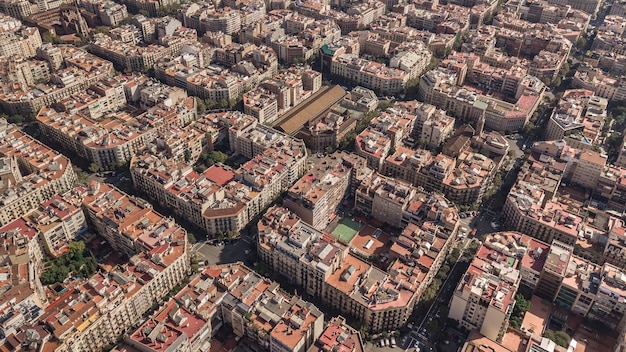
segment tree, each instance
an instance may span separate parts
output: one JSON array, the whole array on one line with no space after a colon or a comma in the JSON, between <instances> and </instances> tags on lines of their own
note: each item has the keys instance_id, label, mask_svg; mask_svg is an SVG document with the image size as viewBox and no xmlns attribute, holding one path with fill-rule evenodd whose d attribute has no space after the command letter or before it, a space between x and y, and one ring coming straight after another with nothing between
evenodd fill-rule
<instances>
[{"instance_id":1,"label":"tree","mask_svg":"<svg viewBox=\"0 0 626 352\"><path fill-rule=\"evenodd\" d=\"M523 134L527 134L531 132L535 127L535 126L532 121L531 123L530 121L523 127L522 132Z\"/></svg>"},{"instance_id":2,"label":"tree","mask_svg":"<svg viewBox=\"0 0 626 352\"><path fill-rule=\"evenodd\" d=\"M89 171L93 173L95 173L99 171L100 167L96 164L95 163L91 163L88 168Z\"/></svg>"},{"instance_id":3,"label":"tree","mask_svg":"<svg viewBox=\"0 0 626 352\"><path fill-rule=\"evenodd\" d=\"M109 35L110 31L110 28L106 26L98 26L92 31L95 33L99 33Z\"/></svg>"},{"instance_id":4,"label":"tree","mask_svg":"<svg viewBox=\"0 0 626 352\"><path fill-rule=\"evenodd\" d=\"M55 43L56 39L54 35L48 31L45 31L41 36L42 41L45 43Z\"/></svg>"},{"instance_id":5,"label":"tree","mask_svg":"<svg viewBox=\"0 0 626 352\"><path fill-rule=\"evenodd\" d=\"M185 149L184 154L184 158L185 162L189 163L191 159L191 151L189 149Z\"/></svg>"},{"instance_id":6,"label":"tree","mask_svg":"<svg viewBox=\"0 0 626 352\"><path fill-rule=\"evenodd\" d=\"M197 110L198 114L202 115L206 112L207 108L207 107L203 100L197 97L194 99L196 100Z\"/></svg>"},{"instance_id":7,"label":"tree","mask_svg":"<svg viewBox=\"0 0 626 352\"><path fill-rule=\"evenodd\" d=\"M85 249L85 245L84 242L80 241L78 242L71 242L68 247L67 255L72 259L82 259L83 257L83 253Z\"/></svg>"},{"instance_id":8,"label":"tree","mask_svg":"<svg viewBox=\"0 0 626 352\"><path fill-rule=\"evenodd\" d=\"M514 328L520 328L524 317L526 313L531 307L531 302L526 299L522 294L518 293L515 297L515 305L511 316L510 323Z\"/></svg>"},{"instance_id":9,"label":"tree","mask_svg":"<svg viewBox=\"0 0 626 352\"><path fill-rule=\"evenodd\" d=\"M24 119L25 118L21 115L11 115L11 116L7 118L7 122L15 124L18 124L23 123Z\"/></svg>"},{"instance_id":10,"label":"tree","mask_svg":"<svg viewBox=\"0 0 626 352\"><path fill-rule=\"evenodd\" d=\"M211 164L219 163L223 163L227 160L228 156L224 153L220 151L213 151L209 153L209 160L213 163Z\"/></svg>"},{"instance_id":11,"label":"tree","mask_svg":"<svg viewBox=\"0 0 626 352\"><path fill-rule=\"evenodd\" d=\"M77 276L85 278L94 274L97 269L97 263L94 256L89 251L89 255L85 256L88 252L85 251L85 244L82 242L71 242L68 246L68 252L52 261L49 267L42 273L41 278L42 283L47 284L51 284L65 281L70 273L71 272L73 276Z\"/></svg>"},{"instance_id":12,"label":"tree","mask_svg":"<svg viewBox=\"0 0 626 352\"><path fill-rule=\"evenodd\" d=\"M558 345L564 347L568 347L568 346L570 342L571 338L566 332L562 331L558 331L554 332L549 330L546 330L543 336L553 341Z\"/></svg>"}]
</instances>

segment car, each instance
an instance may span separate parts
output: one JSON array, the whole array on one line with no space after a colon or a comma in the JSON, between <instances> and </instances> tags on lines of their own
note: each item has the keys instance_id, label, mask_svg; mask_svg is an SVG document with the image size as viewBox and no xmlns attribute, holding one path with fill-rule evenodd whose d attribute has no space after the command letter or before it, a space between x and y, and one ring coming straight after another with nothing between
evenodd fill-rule
<instances>
[{"instance_id":1,"label":"car","mask_svg":"<svg viewBox=\"0 0 626 352\"><path fill-rule=\"evenodd\" d=\"M464 219L468 217L464 214L466 213L461 213L460 216L461 219Z\"/></svg>"},{"instance_id":2,"label":"car","mask_svg":"<svg viewBox=\"0 0 626 352\"><path fill-rule=\"evenodd\" d=\"M384 341L384 346L389 346L390 344L389 338L385 338Z\"/></svg>"},{"instance_id":3,"label":"car","mask_svg":"<svg viewBox=\"0 0 626 352\"><path fill-rule=\"evenodd\" d=\"M396 341L394 336L391 336L390 339L390 346L392 347L396 347Z\"/></svg>"},{"instance_id":4,"label":"car","mask_svg":"<svg viewBox=\"0 0 626 352\"><path fill-rule=\"evenodd\" d=\"M491 222L490 224L492 228L496 230L500 228L500 224L499 224L496 222Z\"/></svg>"}]
</instances>

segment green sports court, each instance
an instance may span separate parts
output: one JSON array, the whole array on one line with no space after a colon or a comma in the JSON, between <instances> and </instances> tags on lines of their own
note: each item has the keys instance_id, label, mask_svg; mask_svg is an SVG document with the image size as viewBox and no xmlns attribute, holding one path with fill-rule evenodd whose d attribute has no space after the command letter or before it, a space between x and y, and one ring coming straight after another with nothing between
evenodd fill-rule
<instances>
[{"instance_id":1,"label":"green sports court","mask_svg":"<svg viewBox=\"0 0 626 352\"><path fill-rule=\"evenodd\" d=\"M361 227L361 224L352 220L348 218L344 218L338 225L332 233L333 236L339 240L347 244L351 241L353 237L357 234Z\"/></svg>"}]
</instances>

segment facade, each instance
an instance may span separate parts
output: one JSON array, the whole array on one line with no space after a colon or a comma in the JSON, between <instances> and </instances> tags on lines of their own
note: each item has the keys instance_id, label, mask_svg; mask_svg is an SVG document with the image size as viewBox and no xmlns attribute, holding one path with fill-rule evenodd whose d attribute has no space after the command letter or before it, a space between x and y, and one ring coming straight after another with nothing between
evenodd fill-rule
<instances>
[{"instance_id":1,"label":"facade","mask_svg":"<svg viewBox=\"0 0 626 352\"><path fill-rule=\"evenodd\" d=\"M405 219L403 215L415 199L417 192L415 187L403 181L385 177L375 172L370 179L366 180L360 184L355 193L355 208L365 214L370 215L379 220L399 228L403 227Z\"/></svg>"},{"instance_id":2,"label":"facade","mask_svg":"<svg viewBox=\"0 0 626 352\"><path fill-rule=\"evenodd\" d=\"M262 88L257 88L243 94L244 113L255 117L259 123L266 124L270 124L278 118L278 104L276 95Z\"/></svg>"},{"instance_id":3,"label":"facade","mask_svg":"<svg viewBox=\"0 0 626 352\"><path fill-rule=\"evenodd\" d=\"M1 189L0 206L0 224L5 225L37 208L41 202L51 199L54 195L68 191L74 184L76 177L69 159L20 131L15 125L9 124L4 119L0 119L0 154L7 163L6 167L15 183L9 182L8 187Z\"/></svg>"},{"instance_id":4,"label":"facade","mask_svg":"<svg viewBox=\"0 0 626 352\"><path fill-rule=\"evenodd\" d=\"M408 73L400 69L389 67L379 63L362 59L355 56L345 55L338 55L333 58L330 69L332 74L352 81L366 88L385 93L390 94L401 92L405 87L409 79Z\"/></svg>"},{"instance_id":5,"label":"facade","mask_svg":"<svg viewBox=\"0 0 626 352\"><path fill-rule=\"evenodd\" d=\"M82 115L65 112L59 112L50 107L43 108L36 117L42 131L53 140L68 149L98 165L100 169L106 170L130 160L137 152L156 139L160 133L164 132L171 127L181 128L196 119L196 110L194 98L183 97L173 102L169 100L168 105L161 103L136 117L132 117L127 112L107 113L104 119L96 120ZM142 101L149 106L152 101L152 93L156 94L156 98L164 96L163 91L154 91L150 88L141 92Z\"/></svg>"}]
</instances>

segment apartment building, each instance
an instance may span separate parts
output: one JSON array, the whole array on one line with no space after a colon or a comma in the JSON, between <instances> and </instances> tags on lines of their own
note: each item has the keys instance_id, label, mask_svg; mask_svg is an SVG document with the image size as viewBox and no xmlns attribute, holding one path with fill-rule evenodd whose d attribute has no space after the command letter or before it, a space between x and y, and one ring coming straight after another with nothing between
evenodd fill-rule
<instances>
[{"instance_id":1,"label":"apartment building","mask_svg":"<svg viewBox=\"0 0 626 352\"><path fill-rule=\"evenodd\" d=\"M424 102L445 108L448 113L457 118L476 120L480 115L485 117L485 127L493 129L502 133L506 130L519 130L526 124L540 103L545 87L536 77L526 76L521 81L515 96L517 100L515 103L509 103L491 96L484 95L477 93L475 89L470 89L457 85L459 75L447 69L439 68L428 72L421 77L418 89L418 95Z\"/></svg>"},{"instance_id":2,"label":"apartment building","mask_svg":"<svg viewBox=\"0 0 626 352\"><path fill-rule=\"evenodd\" d=\"M183 45L190 44L194 44L197 40L196 31L181 27L174 35L164 38L160 38L163 45L151 44L144 47L136 46L133 38L130 42L121 40L119 36L116 39L114 33L110 36L101 33L95 34L94 39L90 44L90 48L93 53L108 59L119 67L133 71L144 71L153 67L158 60L166 56L177 56ZM137 35L141 34L140 30L132 25L127 25L135 28ZM135 34L129 33L129 37L135 38Z\"/></svg>"},{"instance_id":3,"label":"apartment building","mask_svg":"<svg viewBox=\"0 0 626 352\"><path fill-rule=\"evenodd\" d=\"M430 164L432 163L433 157L432 153L428 150L422 149L413 150L403 146L398 146L394 154L387 157L383 163L382 172L384 175L406 181L413 185L424 185L427 183L425 174L421 173L420 170Z\"/></svg>"},{"instance_id":4,"label":"apartment building","mask_svg":"<svg viewBox=\"0 0 626 352\"><path fill-rule=\"evenodd\" d=\"M554 174L548 171L538 175L528 177L533 179L530 183L519 179L507 198L503 210L505 223L517 231L528 233L541 240L548 243L555 239L568 244L574 244L578 236L579 227L582 222L582 217L574 213L569 212L567 205L551 200L550 190L560 182L554 179ZM542 180L538 179L542 174L546 178ZM530 192L524 191L527 189L533 190Z\"/></svg>"},{"instance_id":5,"label":"apartment building","mask_svg":"<svg viewBox=\"0 0 626 352\"><path fill-rule=\"evenodd\" d=\"M148 12L151 17L156 17L160 8L176 4L176 2L172 0L123 0L127 5L137 11L143 10Z\"/></svg>"},{"instance_id":6,"label":"apartment building","mask_svg":"<svg viewBox=\"0 0 626 352\"><path fill-rule=\"evenodd\" d=\"M20 114L26 116L37 113L41 107L52 104L75 93L81 92L100 80L112 76L114 71L112 63L77 48L68 46L52 47L44 45L37 50L38 55L49 61L54 72L49 75L42 73L31 72L32 80L26 80L30 85L7 83L1 85L3 91L0 95L0 106L9 114ZM34 77L45 78L49 76L49 82L35 85ZM64 68L57 69L62 63L66 64Z\"/></svg>"},{"instance_id":7,"label":"apartment building","mask_svg":"<svg viewBox=\"0 0 626 352\"><path fill-rule=\"evenodd\" d=\"M301 219L317 229L322 230L327 226L344 200L352 194L359 182L359 174L366 174L366 160L357 155L341 151L331 154L320 160L301 178L290 188L283 202L284 206L294 213Z\"/></svg>"},{"instance_id":8,"label":"apartment building","mask_svg":"<svg viewBox=\"0 0 626 352\"><path fill-rule=\"evenodd\" d=\"M195 99L184 97L176 101L166 100L167 104L160 104L135 117L126 112L108 113L104 119L97 120L63 111L59 112L50 107L43 108L36 117L42 132L47 136L64 147L89 160L105 170L130 160L135 153L157 138L158 134L166 131L170 126L181 128L196 118ZM142 100L150 105L152 93L161 93L157 98L163 96L162 91L154 92L150 89L141 93Z\"/></svg>"},{"instance_id":9,"label":"apartment building","mask_svg":"<svg viewBox=\"0 0 626 352\"><path fill-rule=\"evenodd\" d=\"M187 129L175 128L171 128L171 129L161 132L153 143L159 151L164 151L168 157L172 158L178 161L183 161L189 163L195 163L201 155L204 150L210 149L209 146L206 135L196 128Z\"/></svg>"},{"instance_id":10,"label":"apartment building","mask_svg":"<svg viewBox=\"0 0 626 352\"><path fill-rule=\"evenodd\" d=\"M593 91L579 89L577 90L569 90L565 92L559 104L552 114L546 128L545 134L546 140L556 140L566 138L566 142L573 147L589 149L596 144L600 136L606 115L607 99L595 96Z\"/></svg>"},{"instance_id":11,"label":"apartment building","mask_svg":"<svg viewBox=\"0 0 626 352\"><path fill-rule=\"evenodd\" d=\"M570 173L566 175L573 183L580 185L586 188L592 189L596 187L600 176L607 162L607 157L599 153L592 150L582 150L576 156L575 165L570 169Z\"/></svg>"},{"instance_id":12,"label":"apartment building","mask_svg":"<svg viewBox=\"0 0 626 352\"><path fill-rule=\"evenodd\" d=\"M1 263L5 266L17 265L10 270L27 267L32 267L33 272L39 274L44 268L44 259L46 255L45 245L42 238L35 228L27 223L25 219L20 218L0 227L0 233L2 236L2 243L7 253L2 257ZM20 284L15 286L23 286L31 289L23 292L37 290L40 302L46 302L46 296L40 283L38 283L38 277L33 277L32 283L29 277L23 278L16 282ZM2 301L0 307L4 307L10 299L6 302ZM10 280L3 285L11 284ZM18 292L12 292L20 294L18 287ZM14 256L13 261L10 256ZM12 295L6 295L8 298ZM21 275L17 272L17 276Z\"/></svg>"},{"instance_id":13,"label":"apartment building","mask_svg":"<svg viewBox=\"0 0 626 352\"><path fill-rule=\"evenodd\" d=\"M623 332L626 325L626 321L624 311L624 297L626 297L624 274L624 270L620 268L607 263L603 265L601 275L595 276L595 282L594 291L597 290L594 303L587 315L590 319L598 320L603 322L616 331Z\"/></svg>"},{"instance_id":14,"label":"apartment building","mask_svg":"<svg viewBox=\"0 0 626 352\"><path fill-rule=\"evenodd\" d=\"M3 276L0 286L2 293L0 300L0 316L3 320L0 330L2 334L2 348L16 351L20 350L19 343L23 340L23 326L36 326L47 302L44 290L38 280L38 276L31 274L41 266L41 262L35 262L29 255L33 246L26 235L19 234L17 228L3 233L2 245L4 249L1 272ZM36 331L45 337L50 335L42 327ZM33 341L32 346L41 346L39 341Z\"/></svg>"},{"instance_id":15,"label":"apartment building","mask_svg":"<svg viewBox=\"0 0 626 352\"><path fill-rule=\"evenodd\" d=\"M516 268L517 264L517 258L501 252L495 247L483 245L479 250L460 282L454 291L449 310L448 317L457 321L462 326L469 330L476 329L483 335L494 341L499 340L508 327L508 320L515 304L515 295L519 286L520 274Z\"/></svg>"},{"instance_id":16,"label":"apartment building","mask_svg":"<svg viewBox=\"0 0 626 352\"><path fill-rule=\"evenodd\" d=\"M125 338L123 343L118 346L119 350L127 348L156 351L167 351L172 348L185 351L207 351L221 342L212 339L223 326L228 325L238 339L247 338L256 346L272 351L299 352L307 351L324 332L324 317L318 308L296 296L287 296L277 283L261 276L241 263L230 264L207 267L173 298L168 301L143 324ZM343 325L336 325L339 330ZM335 318L335 324L340 324Z\"/></svg>"},{"instance_id":17,"label":"apartment building","mask_svg":"<svg viewBox=\"0 0 626 352\"><path fill-rule=\"evenodd\" d=\"M37 208L40 203L51 198L58 193L64 193L72 187L76 179L70 160L24 133L17 126L7 123L5 119L0 119L0 154L7 162L6 166L7 172L11 174L14 182L8 182L6 187L1 188L0 207L0 224L5 225Z\"/></svg>"},{"instance_id":18,"label":"apartment building","mask_svg":"<svg viewBox=\"0 0 626 352\"><path fill-rule=\"evenodd\" d=\"M270 124L278 118L279 114L277 96L272 92L260 87L258 87L248 92L244 93L243 97L244 113L245 113L254 117L262 124Z\"/></svg>"},{"instance_id":19,"label":"apartment building","mask_svg":"<svg viewBox=\"0 0 626 352\"><path fill-rule=\"evenodd\" d=\"M106 81L100 81L86 91L80 93L76 93L57 102L53 106L57 109L72 114L78 114L95 120L100 119L105 115L122 109L126 103L126 98L123 89L121 85L113 87L108 85Z\"/></svg>"},{"instance_id":20,"label":"apartment building","mask_svg":"<svg viewBox=\"0 0 626 352\"><path fill-rule=\"evenodd\" d=\"M434 113L425 115L426 119L420 121L421 128L415 128L416 132L421 130L419 134L415 135L420 143L426 144L432 146L439 146L452 134L454 127L455 119L449 116L443 111L437 109Z\"/></svg>"},{"instance_id":21,"label":"apartment building","mask_svg":"<svg viewBox=\"0 0 626 352\"><path fill-rule=\"evenodd\" d=\"M359 58L353 55L341 54L333 57L330 68L331 74L347 79L367 88L386 94L393 94L401 92L406 86L409 79L409 73L398 68L388 67L383 64Z\"/></svg>"},{"instance_id":22,"label":"apartment building","mask_svg":"<svg viewBox=\"0 0 626 352\"><path fill-rule=\"evenodd\" d=\"M0 57L0 71L3 72L3 78L9 83L17 84L23 86L34 86L36 82L50 81L50 69L47 62L44 60L24 58L20 56L14 55Z\"/></svg>"},{"instance_id":23,"label":"apartment building","mask_svg":"<svg viewBox=\"0 0 626 352\"><path fill-rule=\"evenodd\" d=\"M288 279L304 289L310 294L319 297L327 304L345 314L360 320L372 331L382 331L396 328L405 324L424 285L429 283L421 281L427 276L420 270L408 270L409 266L398 264L397 271L405 280L390 277L389 274L375 267L349 252L348 247L340 243L334 238L318 231L306 224L294 214L283 208L273 207L267 212L259 223L259 238L257 246L262 259L275 271L280 272Z\"/></svg>"},{"instance_id":24,"label":"apartment building","mask_svg":"<svg viewBox=\"0 0 626 352\"><path fill-rule=\"evenodd\" d=\"M205 3L192 3L181 7L180 16L184 26L195 29L199 35L203 35L207 32L222 32L230 35L239 31L242 26L242 15L238 10L228 7L220 8L216 8Z\"/></svg>"},{"instance_id":25,"label":"apartment building","mask_svg":"<svg viewBox=\"0 0 626 352\"><path fill-rule=\"evenodd\" d=\"M592 91L597 96L612 101L620 101L626 99L626 82L622 77L613 75L605 72L597 68L587 68L583 67L575 73L572 82L573 86L575 87Z\"/></svg>"},{"instance_id":26,"label":"apartment building","mask_svg":"<svg viewBox=\"0 0 626 352\"><path fill-rule=\"evenodd\" d=\"M161 300L177 285L185 278L188 270L188 259L186 245L186 233L181 227L168 234L173 242L157 245L153 249L152 254L145 252L133 255L127 263L120 263L107 272L98 273L74 288L65 292L57 304L51 305L42 318L53 335L60 343L54 342L57 351L97 351L103 346L115 342L118 337L143 320L143 315L150 310L152 304ZM81 329L73 328L78 325Z\"/></svg>"},{"instance_id":27,"label":"apartment building","mask_svg":"<svg viewBox=\"0 0 626 352\"><path fill-rule=\"evenodd\" d=\"M393 155L386 158L383 167L383 174L404 180L417 187L421 187L430 192L441 192L450 200L458 204L472 204L481 200L497 169L495 162L481 154L463 150L455 159L442 154L433 157L431 153L421 149L414 151L404 147L398 147Z\"/></svg>"},{"instance_id":28,"label":"apartment building","mask_svg":"<svg viewBox=\"0 0 626 352\"><path fill-rule=\"evenodd\" d=\"M309 348L308 352L321 352L330 350L334 348L349 351L359 352L364 351L364 345L360 333L352 327L348 325L345 318L339 315L332 318L322 334L318 338L314 345Z\"/></svg>"},{"instance_id":29,"label":"apartment building","mask_svg":"<svg viewBox=\"0 0 626 352\"><path fill-rule=\"evenodd\" d=\"M357 189L355 196L355 205L356 209L377 219L396 227L402 227L403 223L403 214L409 207L415 199L417 191L415 187L403 181L385 177L375 172L369 180L365 180Z\"/></svg>"},{"instance_id":30,"label":"apartment building","mask_svg":"<svg viewBox=\"0 0 626 352\"><path fill-rule=\"evenodd\" d=\"M192 171L188 163L175 160L149 150L133 157L131 164L131 176L136 187L149 195L163 205L169 207L210 235L214 235L220 232L241 230L271 202L277 194L289 188L304 172L306 153L304 143L259 124L260 129L250 128L239 137L240 145L258 140L267 143L256 148L253 155L250 147L247 152L236 148L251 159L235 171L227 167L215 165L200 174Z\"/></svg>"},{"instance_id":31,"label":"apartment building","mask_svg":"<svg viewBox=\"0 0 626 352\"><path fill-rule=\"evenodd\" d=\"M122 4L118 4L110 0L80 0L80 6L89 12L97 15L100 22L101 23L106 26L115 27L120 26L124 20L128 17L128 13L126 5Z\"/></svg>"},{"instance_id":32,"label":"apartment building","mask_svg":"<svg viewBox=\"0 0 626 352\"><path fill-rule=\"evenodd\" d=\"M40 208L2 228L4 247L13 258L7 256L5 260L18 260L8 267L20 270L11 273L10 287L3 282L2 317L9 317L8 302L13 318L6 320L2 327L4 335L3 348L19 350L20 341L28 341L31 346L58 351L97 351L140 323L153 304L161 300L186 277L189 267L186 231L168 219L155 212L145 202L132 198L109 185L92 182L86 187L80 187L42 203ZM53 256L66 252L68 241L85 232L85 215L118 254L109 256L98 272L89 278L75 278L58 285L59 292L44 291L38 279L44 250Z\"/></svg>"},{"instance_id":33,"label":"apartment building","mask_svg":"<svg viewBox=\"0 0 626 352\"><path fill-rule=\"evenodd\" d=\"M600 1L596 0L577 0L573 1L553 0L548 0L548 3L558 5L568 5L574 9L581 10L589 14L595 14L598 10L600 5Z\"/></svg>"},{"instance_id":34,"label":"apartment building","mask_svg":"<svg viewBox=\"0 0 626 352\"><path fill-rule=\"evenodd\" d=\"M245 80L251 78L228 70L214 70L210 68L198 72L190 76L187 80L187 90L189 94L204 99L208 99L216 101L220 101L225 100L230 101L236 99L244 92L247 87Z\"/></svg>"},{"instance_id":35,"label":"apartment building","mask_svg":"<svg viewBox=\"0 0 626 352\"><path fill-rule=\"evenodd\" d=\"M0 3L0 10L5 13L15 18L22 19L30 16L30 15L39 11L37 4L33 4L26 0L2 0Z\"/></svg>"},{"instance_id":36,"label":"apartment building","mask_svg":"<svg viewBox=\"0 0 626 352\"><path fill-rule=\"evenodd\" d=\"M28 226L30 226L37 232L40 241L44 246L45 252L49 255L57 257L63 254L67 251L69 243L87 231L87 225L85 217L80 204L70 197L56 195L49 200L44 202L35 210L22 218Z\"/></svg>"},{"instance_id":37,"label":"apartment building","mask_svg":"<svg viewBox=\"0 0 626 352\"><path fill-rule=\"evenodd\" d=\"M28 58L36 56L36 49L42 45L42 42L40 34L37 28L23 26L21 21L8 15L0 14L0 28L4 29L0 35L0 56L11 56L16 55Z\"/></svg>"}]
</instances>

